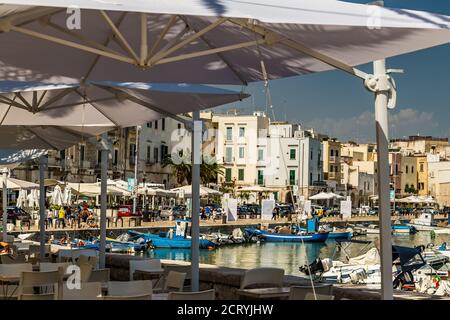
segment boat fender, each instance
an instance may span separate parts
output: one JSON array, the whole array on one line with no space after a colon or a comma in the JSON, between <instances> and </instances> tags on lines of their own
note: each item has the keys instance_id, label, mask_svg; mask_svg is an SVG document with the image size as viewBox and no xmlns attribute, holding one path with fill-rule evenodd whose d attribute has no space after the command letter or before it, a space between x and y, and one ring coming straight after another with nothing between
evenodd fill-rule
<instances>
[{"instance_id":1,"label":"boat fender","mask_svg":"<svg viewBox=\"0 0 450 320\"><path fill-rule=\"evenodd\" d=\"M321 261L322 263L323 271L326 272L330 270L332 266L332 262L331 259L327 258L326 258Z\"/></svg>"}]
</instances>

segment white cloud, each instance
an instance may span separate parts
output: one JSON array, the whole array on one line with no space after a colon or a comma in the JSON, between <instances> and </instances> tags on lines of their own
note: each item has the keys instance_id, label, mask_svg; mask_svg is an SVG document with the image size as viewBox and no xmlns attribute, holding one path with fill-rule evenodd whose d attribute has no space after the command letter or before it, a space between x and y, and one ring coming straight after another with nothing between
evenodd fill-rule
<instances>
[{"instance_id":1,"label":"white cloud","mask_svg":"<svg viewBox=\"0 0 450 320\"><path fill-rule=\"evenodd\" d=\"M375 141L375 133L374 114L370 112L366 111L351 118L333 118L331 117L319 119L315 119L303 123L305 129L313 128L317 131L342 140L351 140L359 142ZM397 111L389 112L389 124L390 130L389 134L391 138L413 135L432 135L434 130L438 128L438 123L433 117L433 113L429 112L422 112L408 108Z\"/></svg>"}]
</instances>

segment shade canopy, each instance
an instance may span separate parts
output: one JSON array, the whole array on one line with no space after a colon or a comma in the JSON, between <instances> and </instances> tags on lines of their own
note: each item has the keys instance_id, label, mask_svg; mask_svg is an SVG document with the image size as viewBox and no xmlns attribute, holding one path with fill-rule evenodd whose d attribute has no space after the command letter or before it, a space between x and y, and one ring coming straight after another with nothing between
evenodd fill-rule
<instances>
[{"instance_id":1,"label":"shade canopy","mask_svg":"<svg viewBox=\"0 0 450 320\"><path fill-rule=\"evenodd\" d=\"M192 185L188 185L181 187L172 189L169 191L175 192L182 196L186 198L188 198L192 197ZM222 195L222 192L203 186L200 186L200 196L203 197L218 195Z\"/></svg>"},{"instance_id":2,"label":"shade canopy","mask_svg":"<svg viewBox=\"0 0 450 320\"><path fill-rule=\"evenodd\" d=\"M149 188L138 188L138 194L143 195L149 196L168 197L175 197L177 196L177 192L169 190L167 190L159 188L151 188L147 187Z\"/></svg>"},{"instance_id":3,"label":"shade canopy","mask_svg":"<svg viewBox=\"0 0 450 320\"><path fill-rule=\"evenodd\" d=\"M8 177L7 180L7 189L20 190L38 189L39 187L39 185L38 184L22 180Z\"/></svg>"},{"instance_id":4,"label":"shade canopy","mask_svg":"<svg viewBox=\"0 0 450 320\"><path fill-rule=\"evenodd\" d=\"M167 116L213 107L242 99L249 95L238 92L200 85L171 84L128 83L100 82L80 85L75 83L65 84L51 84L4 81L0 83L0 111L1 119L0 134L5 138L0 141L0 148L29 148L38 146L50 149L62 149L91 137L118 127L125 127L138 125Z\"/></svg>"},{"instance_id":5,"label":"shade canopy","mask_svg":"<svg viewBox=\"0 0 450 320\"><path fill-rule=\"evenodd\" d=\"M67 186L71 188L73 193L76 194L82 195L88 197L95 197L100 195L101 193L101 187L99 183L67 183ZM122 196L123 192L117 188L113 186L107 186L107 194L110 195Z\"/></svg>"},{"instance_id":6,"label":"shade canopy","mask_svg":"<svg viewBox=\"0 0 450 320\"><path fill-rule=\"evenodd\" d=\"M77 79L156 82L239 84L265 79L264 72L272 79L333 69L341 62L353 66L449 42L450 38L450 17L418 11L377 7L331 0L280 0L275 3L270 0L231 1L177 0L168 1L124 0L107 1L83 0L3 0L0 8L1 30L8 31L0 35L2 46L0 74L3 79L43 81L57 76ZM331 57L335 63L331 66L323 62L320 54ZM81 8L79 19L76 10L66 8ZM316 58L311 58L310 53L319 53ZM261 66L261 59L265 65L265 72ZM24 42L28 47L23 50ZM348 72L355 72L349 67Z\"/></svg>"},{"instance_id":7,"label":"shade canopy","mask_svg":"<svg viewBox=\"0 0 450 320\"><path fill-rule=\"evenodd\" d=\"M407 203L426 204L433 204L437 202L430 196L420 196L413 195L397 200L397 202L403 203Z\"/></svg>"},{"instance_id":8,"label":"shade canopy","mask_svg":"<svg viewBox=\"0 0 450 320\"><path fill-rule=\"evenodd\" d=\"M277 191L277 189L274 189L257 185L253 186L251 186L243 187L239 189L235 190L238 192L270 192Z\"/></svg>"},{"instance_id":9,"label":"shade canopy","mask_svg":"<svg viewBox=\"0 0 450 320\"><path fill-rule=\"evenodd\" d=\"M340 199L345 198L337 194L330 192L321 192L317 194L309 197L309 200L324 200L336 199Z\"/></svg>"}]
</instances>

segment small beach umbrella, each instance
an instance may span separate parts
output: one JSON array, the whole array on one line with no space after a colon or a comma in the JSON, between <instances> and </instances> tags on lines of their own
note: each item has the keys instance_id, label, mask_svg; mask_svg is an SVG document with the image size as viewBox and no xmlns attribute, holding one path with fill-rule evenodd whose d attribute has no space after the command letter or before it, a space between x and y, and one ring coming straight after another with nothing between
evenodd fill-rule
<instances>
[{"instance_id":1,"label":"small beach umbrella","mask_svg":"<svg viewBox=\"0 0 450 320\"><path fill-rule=\"evenodd\" d=\"M61 188L59 185L56 185L51 195L51 199L50 202L51 204L61 206L63 203L63 196Z\"/></svg>"},{"instance_id":2,"label":"small beach umbrella","mask_svg":"<svg viewBox=\"0 0 450 320\"><path fill-rule=\"evenodd\" d=\"M28 201L27 195L27 191L22 189L23 190L19 190L19 194L17 199L16 206L20 208L24 208L27 207L27 199Z\"/></svg>"}]
</instances>

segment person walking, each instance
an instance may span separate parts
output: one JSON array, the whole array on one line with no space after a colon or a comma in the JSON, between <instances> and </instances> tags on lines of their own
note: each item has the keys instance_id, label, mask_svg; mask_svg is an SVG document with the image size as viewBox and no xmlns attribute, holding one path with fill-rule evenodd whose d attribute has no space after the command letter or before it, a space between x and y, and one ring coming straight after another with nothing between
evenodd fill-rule
<instances>
[{"instance_id":1,"label":"person walking","mask_svg":"<svg viewBox=\"0 0 450 320\"><path fill-rule=\"evenodd\" d=\"M64 207L61 206L58 212L58 225L60 228L61 224L64 229L65 227L65 218L66 212L64 208Z\"/></svg>"}]
</instances>

